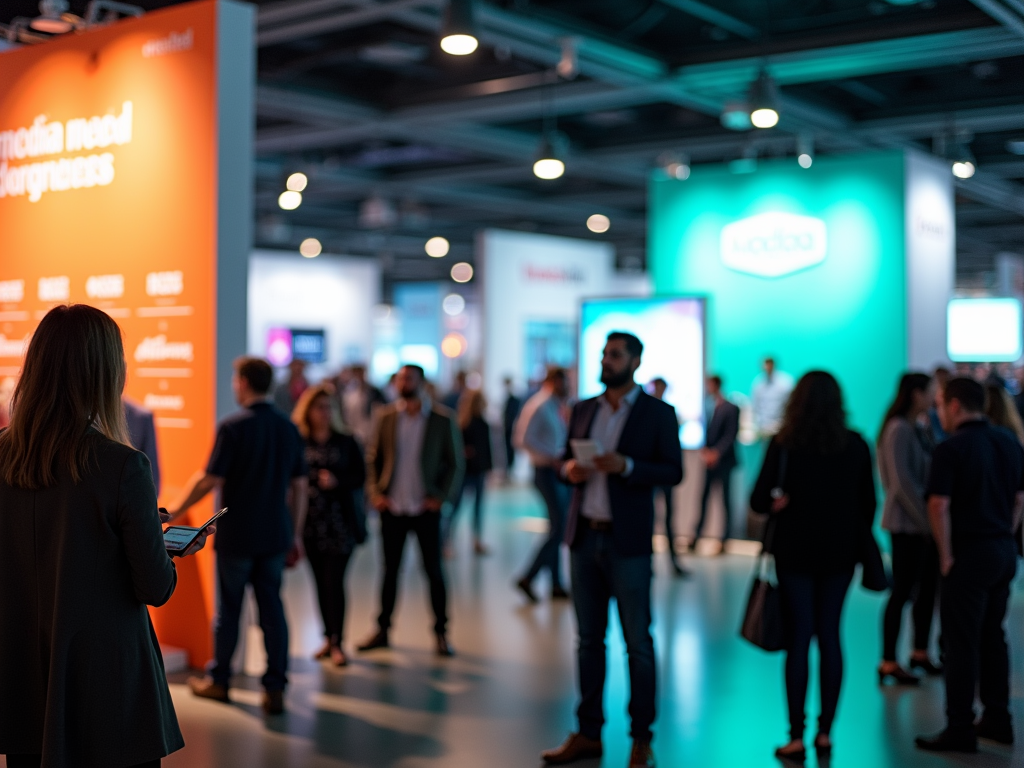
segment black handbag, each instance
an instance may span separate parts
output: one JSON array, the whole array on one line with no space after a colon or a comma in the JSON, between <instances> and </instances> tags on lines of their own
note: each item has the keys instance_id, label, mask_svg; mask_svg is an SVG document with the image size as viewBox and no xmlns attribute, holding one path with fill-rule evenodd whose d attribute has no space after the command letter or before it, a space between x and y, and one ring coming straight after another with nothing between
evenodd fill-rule
<instances>
[{"instance_id":1,"label":"black handbag","mask_svg":"<svg viewBox=\"0 0 1024 768\"><path fill-rule=\"evenodd\" d=\"M775 515L770 515L766 525L762 549L758 559L740 631L741 636L749 642L763 650L773 652L783 650L785 645L785 638L782 614L781 598L777 584L772 580L772 547L777 521ZM787 452L783 451L780 457L779 478L776 488L772 492L773 498L781 497L787 461Z\"/></svg>"},{"instance_id":2,"label":"black handbag","mask_svg":"<svg viewBox=\"0 0 1024 768\"><path fill-rule=\"evenodd\" d=\"M885 567L879 547L872 531L868 528L864 531L860 555L860 561L862 566L861 583L864 588L870 591L881 592L888 591L892 585Z\"/></svg>"}]
</instances>

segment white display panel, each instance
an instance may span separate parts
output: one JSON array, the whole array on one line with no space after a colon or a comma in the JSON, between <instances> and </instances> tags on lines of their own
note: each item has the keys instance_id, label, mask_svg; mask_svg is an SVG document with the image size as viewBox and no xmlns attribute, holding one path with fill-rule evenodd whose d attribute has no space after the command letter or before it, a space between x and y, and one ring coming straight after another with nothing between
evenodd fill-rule
<instances>
[{"instance_id":1,"label":"white display panel","mask_svg":"<svg viewBox=\"0 0 1024 768\"><path fill-rule=\"evenodd\" d=\"M579 363L579 395L584 398L596 396L604 390L600 382L602 350L611 331L624 331L636 335L644 345L642 363L636 374L636 381L643 385L660 376L669 384L664 399L675 408L680 422L680 440L685 449L701 448L704 443L705 302L702 298L684 297L645 299L632 298L587 300L582 304Z\"/></svg>"},{"instance_id":2,"label":"white display panel","mask_svg":"<svg viewBox=\"0 0 1024 768\"><path fill-rule=\"evenodd\" d=\"M1020 300L1013 298L966 298L950 300L947 311L948 329L947 349L951 360L958 362L1016 362L1024 353L1024 319Z\"/></svg>"}]
</instances>

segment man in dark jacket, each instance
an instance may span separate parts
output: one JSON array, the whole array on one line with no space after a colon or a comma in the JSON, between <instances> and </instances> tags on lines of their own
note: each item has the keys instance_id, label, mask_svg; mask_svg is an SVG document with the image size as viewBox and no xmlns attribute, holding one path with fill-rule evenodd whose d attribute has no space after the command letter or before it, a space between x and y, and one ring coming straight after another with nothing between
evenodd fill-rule
<instances>
[{"instance_id":1,"label":"man in dark jacket","mask_svg":"<svg viewBox=\"0 0 1024 768\"><path fill-rule=\"evenodd\" d=\"M1011 583L1016 573L1016 548L1013 535L1024 512L1024 451L1011 432L991 425L983 414L985 396L983 386L969 378L952 378L940 392L936 403L943 428L951 436L935 448L927 492L929 521L938 551L942 577L941 606L947 722L946 729L934 737L917 737L917 747L930 751L976 752L979 736L1010 746L1015 741L1010 713L1009 657L1004 628ZM984 712L976 724L974 706L976 692L980 697Z\"/></svg>"},{"instance_id":2,"label":"man in dark jacket","mask_svg":"<svg viewBox=\"0 0 1024 768\"><path fill-rule=\"evenodd\" d=\"M302 556L302 534L308 501L308 469L304 458L305 444L294 424L268 400L274 372L267 361L249 356L237 359L232 384L240 410L219 423L215 444L204 473L197 474L179 507L171 512L174 520L212 491L219 491L220 503L230 511L221 519L216 539L218 608L215 630L215 658L209 666L210 677L189 679L191 689L196 696L227 702L232 660L238 639L240 618L246 586L252 584L268 658L267 670L262 680L266 692L263 705L268 714L283 713L288 659L288 628L280 594L284 568Z\"/></svg>"},{"instance_id":3,"label":"man in dark jacket","mask_svg":"<svg viewBox=\"0 0 1024 768\"><path fill-rule=\"evenodd\" d=\"M444 504L452 501L461 485L464 468L464 453L461 436L453 413L446 407L432 404L423 392L424 372L419 366L405 365L399 371L395 382L400 397L397 402L381 409L375 432L367 448L367 492L370 502L380 513L384 568L378 632L358 647L361 652L388 647L391 621L396 602L399 572L405 541L409 533L415 533L419 543L423 567L429 582L431 602L435 617L434 629L437 655L452 656L447 637L447 598L441 563L441 514Z\"/></svg>"},{"instance_id":4,"label":"man in dark jacket","mask_svg":"<svg viewBox=\"0 0 1024 768\"><path fill-rule=\"evenodd\" d=\"M730 527L731 501L730 485L732 472L737 465L736 441L739 429L740 409L725 398L722 389L722 379L718 376L709 376L706 384L708 395L714 400L714 408L706 432L705 448L700 453L705 466L705 477L699 518L691 544L691 549L701 536L707 517L710 495L715 485L721 485L725 520L721 540L722 548L719 552L724 552L724 544L728 536Z\"/></svg>"},{"instance_id":5,"label":"man in dark jacket","mask_svg":"<svg viewBox=\"0 0 1024 768\"><path fill-rule=\"evenodd\" d=\"M629 708L633 743L629 764L632 768L654 766L651 726L655 718L655 657L650 628L651 618L652 540L654 525L654 488L677 485L682 477L682 460L677 421L672 407L644 393L633 379L644 349L639 339L628 333L614 332L608 336L602 359L601 381L607 388L603 395L576 404L569 425L569 443L560 473L574 488L565 537L571 552L572 591L579 631L578 670L581 699L577 712L579 729L560 747L541 754L548 764L564 764L602 755L601 732L604 720L602 703L606 662L605 640L610 599L615 597L627 648L631 691Z\"/></svg>"}]
</instances>

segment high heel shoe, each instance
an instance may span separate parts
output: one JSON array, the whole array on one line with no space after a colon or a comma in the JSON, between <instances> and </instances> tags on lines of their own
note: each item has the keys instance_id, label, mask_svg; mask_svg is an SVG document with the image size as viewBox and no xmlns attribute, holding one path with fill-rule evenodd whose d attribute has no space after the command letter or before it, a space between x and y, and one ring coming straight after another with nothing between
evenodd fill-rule
<instances>
[{"instance_id":1,"label":"high heel shoe","mask_svg":"<svg viewBox=\"0 0 1024 768\"><path fill-rule=\"evenodd\" d=\"M790 744L777 748L774 752L775 757L780 760L798 763L804 763L806 759L806 748L801 744L795 747Z\"/></svg>"},{"instance_id":2,"label":"high heel shoe","mask_svg":"<svg viewBox=\"0 0 1024 768\"><path fill-rule=\"evenodd\" d=\"M887 679L891 678L896 685L919 685L920 678L898 666L889 671L885 671L881 666L878 670L879 684L884 685Z\"/></svg>"},{"instance_id":3,"label":"high heel shoe","mask_svg":"<svg viewBox=\"0 0 1024 768\"><path fill-rule=\"evenodd\" d=\"M831 756L832 748L832 744L829 737L823 734L818 734L814 741L814 748L819 758Z\"/></svg>"},{"instance_id":4,"label":"high heel shoe","mask_svg":"<svg viewBox=\"0 0 1024 768\"><path fill-rule=\"evenodd\" d=\"M943 667L934 664L930 659L911 658L909 665L912 669L918 669L930 676L939 676L943 674Z\"/></svg>"}]
</instances>

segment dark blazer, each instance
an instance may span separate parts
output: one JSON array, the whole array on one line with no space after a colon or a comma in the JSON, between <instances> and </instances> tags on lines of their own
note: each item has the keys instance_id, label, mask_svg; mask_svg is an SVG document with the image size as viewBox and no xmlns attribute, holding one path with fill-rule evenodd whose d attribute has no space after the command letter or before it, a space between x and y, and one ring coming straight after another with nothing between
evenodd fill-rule
<instances>
[{"instance_id":1,"label":"dark blazer","mask_svg":"<svg viewBox=\"0 0 1024 768\"><path fill-rule=\"evenodd\" d=\"M862 556L862 545L872 526L877 504L871 455L868 445L860 435L851 431L844 450L827 456L807 449L789 449L781 488L790 498L789 506L777 514L772 550L778 571L814 575L826 575L852 570ZM749 503L754 512L772 514L771 490L779 484L780 460L783 450L774 437L768 447L763 465Z\"/></svg>"},{"instance_id":2,"label":"dark blazer","mask_svg":"<svg viewBox=\"0 0 1024 768\"><path fill-rule=\"evenodd\" d=\"M493 462L491 444L491 433L489 424L482 417L474 417L466 428L462 430L465 453L465 474L480 474L488 472L493 469Z\"/></svg>"},{"instance_id":3,"label":"dark blazer","mask_svg":"<svg viewBox=\"0 0 1024 768\"><path fill-rule=\"evenodd\" d=\"M82 768L86 766L127 766L157 760L184 746L168 689L161 655L146 605L162 606L175 590L176 570L165 550L149 462L143 454L93 432L88 436L95 461L77 485L64 470L54 487L33 491L15 488L0 481L0 754L42 754L44 768Z\"/></svg>"},{"instance_id":4,"label":"dark blazer","mask_svg":"<svg viewBox=\"0 0 1024 768\"><path fill-rule=\"evenodd\" d=\"M611 476L607 478L612 517L612 534L616 552L625 557L651 555L654 523L653 489L677 485L683 478L682 454L678 436L678 423L674 408L641 391L624 425L616 451L633 460L633 471L628 477ZM598 397L576 403L573 409L569 426L569 438L588 438L598 407ZM566 543L571 547L575 546L581 527L579 523L584 491L584 485L576 485L573 492L566 529ZM571 448L567 445L562 461L572 458Z\"/></svg>"},{"instance_id":5,"label":"dark blazer","mask_svg":"<svg viewBox=\"0 0 1024 768\"><path fill-rule=\"evenodd\" d=\"M429 413L421 453L421 464L426 496L452 502L460 489L465 467L465 460L461 434L454 415L451 410L441 405L433 404ZM397 404L391 404L381 409L375 431L366 450L367 478L367 492L370 499L380 495L387 496L392 480L396 455L395 447L397 440L398 412Z\"/></svg>"},{"instance_id":6,"label":"dark blazer","mask_svg":"<svg viewBox=\"0 0 1024 768\"><path fill-rule=\"evenodd\" d=\"M716 405L707 429L705 444L707 448L712 448L719 452L720 458L714 470L728 470L737 466L738 462L735 444L739 430L740 408L727 400L723 400L722 404Z\"/></svg>"}]
</instances>

